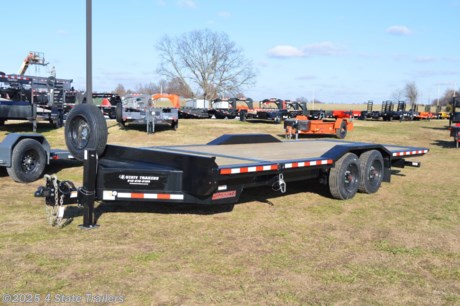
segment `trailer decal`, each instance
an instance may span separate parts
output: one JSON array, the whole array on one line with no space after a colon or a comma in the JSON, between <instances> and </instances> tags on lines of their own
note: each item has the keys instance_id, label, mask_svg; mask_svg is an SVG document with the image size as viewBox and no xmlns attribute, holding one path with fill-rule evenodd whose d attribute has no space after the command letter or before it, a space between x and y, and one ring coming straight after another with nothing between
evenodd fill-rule
<instances>
[{"instance_id":1,"label":"trailer decal","mask_svg":"<svg viewBox=\"0 0 460 306\"><path fill-rule=\"evenodd\" d=\"M115 200L116 198L121 199L146 199L169 200L184 200L184 195L182 194L177 194L155 193L128 193L112 191L103 191L103 200Z\"/></svg>"},{"instance_id":2,"label":"trailer decal","mask_svg":"<svg viewBox=\"0 0 460 306\"><path fill-rule=\"evenodd\" d=\"M333 162L333 160L316 160L314 161L309 161L299 162L287 163L285 164L285 168L293 168L308 167L312 166L325 165L332 164Z\"/></svg>"},{"instance_id":3,"label":"trailer decal","mask_svg":"<svg viewBox=\"0 0 460 306\"><path fill-rule=\"evenodd\" d=\"M277 164L273 164L271 165L257 166L247 167L229 168L225 168L220 170L220 174L224 175L233 174L245 173L256 172L269 171L278 170L278 166Z\"/></svg>"},{"instance_id":4,"label":"trailer decal","mask_svg":"<svg viewBox=\"0 0 460 306\"><path fill-rule=\"evenodd\" d=\"M391 155L396 156L405 156L409 155L424 154L428 153L428 150L416 150L412 151L409 151L395 152Z\"/></svg>"}]
</instances>

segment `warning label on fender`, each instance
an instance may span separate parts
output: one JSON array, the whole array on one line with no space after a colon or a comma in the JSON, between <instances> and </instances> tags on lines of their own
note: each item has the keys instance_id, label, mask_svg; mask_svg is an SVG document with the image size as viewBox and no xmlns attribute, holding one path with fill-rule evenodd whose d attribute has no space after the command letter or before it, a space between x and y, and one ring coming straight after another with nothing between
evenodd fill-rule
<instances>
[{"instance_id":1,"label":"warning label on fender","mask_svg":"<svg viewBox=\"0 0 460 306\"><path fill-rule=\"evenodd\" d=\"M219 192L213 194L212 199L213 200L217 200L222 199L235 197L236 195L236 190L231 191Z\"/></svg>"}]
</instances>

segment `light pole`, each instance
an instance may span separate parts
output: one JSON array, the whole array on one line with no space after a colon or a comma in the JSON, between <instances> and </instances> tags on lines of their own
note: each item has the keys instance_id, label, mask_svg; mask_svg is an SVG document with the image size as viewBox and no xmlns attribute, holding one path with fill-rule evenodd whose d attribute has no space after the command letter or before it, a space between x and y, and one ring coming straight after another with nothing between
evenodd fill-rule
<instances>
[{"instance_id":1,"label":"light pole","mask_svg":"<svg viewBox=\"0 0 460 306\"><path fill-rule=\"evenodd\" d=\"M92 97L92 0L86 0L86 103L93 104Z\"/></svg>"}]
</instances>

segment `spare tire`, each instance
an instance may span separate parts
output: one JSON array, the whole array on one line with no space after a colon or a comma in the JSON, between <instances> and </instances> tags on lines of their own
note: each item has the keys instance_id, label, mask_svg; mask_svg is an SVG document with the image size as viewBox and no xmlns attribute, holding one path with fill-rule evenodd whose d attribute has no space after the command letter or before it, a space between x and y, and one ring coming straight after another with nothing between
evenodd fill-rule
<instances>
[{"instance_id":1,"label":"spare tire","mask_svg":"<svg viewBox=\"0 0 460 306\"><path fill-rule=\"evenodd\" d=\"M89 104L79 104L72 109L67 118L65 125L65 140L69 151L77 160L84 161L84 151L87 149L93 149L97 151L98 156L102 155L106 146L108 133L106 121L102 113L97 106Z\"/></svg>"}]
</instances>

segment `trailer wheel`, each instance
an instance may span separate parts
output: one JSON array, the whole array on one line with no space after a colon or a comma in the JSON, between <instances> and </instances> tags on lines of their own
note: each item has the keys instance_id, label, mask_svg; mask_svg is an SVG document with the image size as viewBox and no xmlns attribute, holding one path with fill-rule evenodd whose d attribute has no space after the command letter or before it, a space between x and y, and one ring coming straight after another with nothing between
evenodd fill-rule
<instances>
[{"instance_id":1,"label":"trailer wheel","mask_svg":"<svg viewBox=\"0 0 460 306\"><path fill-rule=\"evenodd\" d=\"M341 128L336 129L336 137L340 139L344 139L346 137L347 133L347 125L346 121L342 121L340 127Z\"/></svg>"},{"instance_id":2,"label":"trailer wheel","mask_svg":"<svg viewBox=\"0 0 460 306\"><path fill-rule=\"evenodd\" d=\"M12 152L12 160L11 167L6 168L9 175L14 181L24 183L32 182L38 179L43 173L47 162L46 151L38 141L34 139L22 139L17 143Z\"/></svg>"},{"instance_id":3,"label":"trailer wheel","mask_svg":"<svg viewBox=\"0 0 460 306\"><path fill-rule=\"evenodd\" d=\"M274 117L274 123L276 124L280 124L281 120L280 116L279 115L276 115L275 119Z\"/></svg>"},{"instance_id":4,"label":"trailer wheel","mask_svg":"<svg viewBox=\"0 0 460 306\"><path fill-rule=\"evenodd\" d=\"M333 168L330 169L329 178L329 187L332 197L336 199L344 200L352 198L356 193L360 184L360 169L358 157L353 153L347 153L338 160Z\"/></svg>"},{"instance_id":5,"label":"trailer wheel","mask_svg":"<svg viewBox=\"0 0 460 306\"><path fill-rule=\"evenodd\" d=\"M106 121L102 113L97 106L89 104L79 104L72 109L66 121L65 128L65 138L68 150L76 159L82 161L84 158L84 153L85 149L95 149L98 155L100 155L104 152L107 141L107 137L108 133Z\"/></svg>"},{"instance_id":6,"label":"trailer wheel","mask_svg":"<svg viewBox=\"0 0 460 306\"><path fill-rule=\"evenodd\" d=\"M115 112L115 118L118 123L121 127L123 127L125 126L125 122L123 120L123 115L122 117L123 110L122 103L117 103L116 109Z\"/></svg>"},{"instance_id":7,"label":"trailer wheel","mask_svg":"<svg viewBox=\"0 0 460 306\"><path fill-rule=\"evenodd\" d=\"M247 112L245 111L241 111L240 114L240 121L244 122L245 120L246 122L247 116Z\"/></svg>"},{"instance_id":8,"label":"trailer wheel","mask_svg":"<svg viewBox=\"0 0 460 306\"><path fill-rule=\"evenodd\" d=\"M358 189L360 192L369 194L377 192L380 187L383 177L384 166L382 154L376 150L372 150L366 152L361 155L359 159L360 165L361 179L360 184Z\"/></svg>"},{"instance_id":9,"label":"trailer wheel","mask_svg":"<svg viewBox=\"0 0 460 306\"><path fill-rule=\"evenodd\" d=\"M174 121L171 126L174 131L176 131L178 128L179 122L178 121Z\"/></svg>"}]
</instances>

